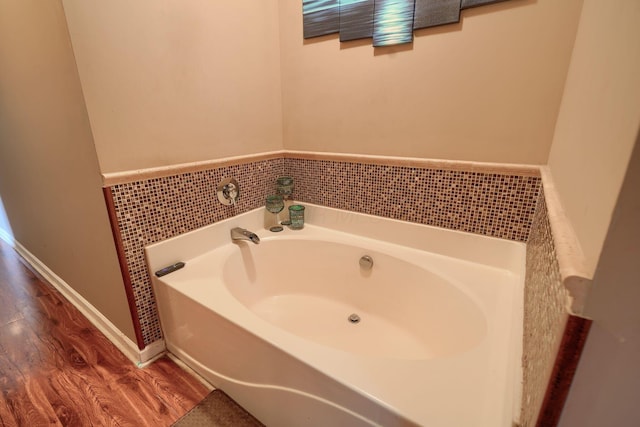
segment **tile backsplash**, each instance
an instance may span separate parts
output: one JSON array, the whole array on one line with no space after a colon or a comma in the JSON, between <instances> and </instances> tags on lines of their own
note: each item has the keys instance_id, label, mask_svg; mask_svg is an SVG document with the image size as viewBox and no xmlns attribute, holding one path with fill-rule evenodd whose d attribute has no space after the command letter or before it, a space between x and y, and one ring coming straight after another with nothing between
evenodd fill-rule
<instances>
[{"instance_id":1,"label":"tile backsplash","mask_svg":"<svg viewBox=\"0 0 640 427\"><path fill-rule=\"evenodd\" d=\"M264 196L274 191L276 176L289 175L294 177L295 200L337 208L524 242L528 239L541 186L540 177L526 174L471 170L390 165L352 161L299 158L289 156L191 172L108 186L114 201L114 209L142 333L145 346L162 338L156 305L145 263L143 248L148 245L245 212L264 205ZM241 193L237 206L223 206L216 198L216 187L223 178L232 176L238 180Z\"/></svg>"},{"instance_id":2,"label":"tile backsplash","mask_svg":"<svg viewBox=\"0 0 640 427\"><path fill-rule=\"evenodd\" d=\"M567 316L565 305L569 295L563 285L547 211L544 194L541 194L533 221L531 233L527 243L526 270L524 296L523 374L523 398L520 421L522 426L535 426L539 410L542 404L556 356L557 348L562 337Z\"/></svg>"},{"instance_id":3,"label":"tile backsplash","mask_svg":"<svg viewBox=\"0 0 640 427\"><path fill-rule=\"evenodd\" d=\"M119 231L124 251L144 343L146 345L162 338L156 304L144 257L144 247L148 245L216 222L243 213L261 206L264 202L264 196L272 190L276 177L284 174L284 159L275 159L186 173L177 175L115 185L110 188L112 194ZM224 206L218 200L216 195L218 183L227 177L235 177L240 185L240 196L236 206Z\"/></svg>"},{"instance_id":4,"label":"tile backsplash","mask_svg":"<svg viewBox=\"0 0 640 427\"><path fill-rule=\"evenodd\" d=\"M294 178L296 200L325 206L374 215L524 242L527 240L541 184L540 177L426 168L287 158L285 162L285 171Z\"/></svg>"}]
</instances>

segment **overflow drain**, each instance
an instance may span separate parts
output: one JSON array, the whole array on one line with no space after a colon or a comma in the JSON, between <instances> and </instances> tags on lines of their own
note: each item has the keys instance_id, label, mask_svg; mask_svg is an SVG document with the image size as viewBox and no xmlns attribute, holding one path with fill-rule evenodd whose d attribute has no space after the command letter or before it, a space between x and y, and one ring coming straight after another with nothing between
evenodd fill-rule
<instances>
[{"instance_id":1,"label":"overflow drain","mask_svg":"<svg viewBox=\"0 0 640 427\"><path fill-rule=\"evenodd\" d=\"M359 263L360 267L364 270L371 270L373 266L374 262L372 257L368 255L365 255L360 258Z\"/></svg>"},{"instance_id":2,"label":"overflow drain","mask_svg":"<svg viewBox=\"0 0 640 427\"><path fill-rule=\"evenodd\" d=\"M360 316L354 313L350 315L349 315L348 319L350 323L351 323L355 324L360 322L361 319Z\"/></svg>"}]
</instances>

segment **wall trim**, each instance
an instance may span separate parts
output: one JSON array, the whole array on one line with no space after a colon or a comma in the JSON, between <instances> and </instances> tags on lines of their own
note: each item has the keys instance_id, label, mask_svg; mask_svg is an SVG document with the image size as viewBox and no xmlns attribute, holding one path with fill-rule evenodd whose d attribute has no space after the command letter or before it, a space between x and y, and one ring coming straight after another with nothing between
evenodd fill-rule
<instances>
[{"instance_id":1,"label":"wall trim","mask_svg":"<svg viewBox=\"0 0 640 427\"><path fill-rule=\"evenodd\" d=\"M139 367L149 361L164 351L164 341L160 344L156 342L151 344L141 351L139 350L137 345L123 333L109 320L81 295L50 269L40 260L16 240L14 246L16 251L42 278L56 289L73 305L129 359ZM161 345L163 350L158 350Z\"/></svg>"},{"instance_id":2,"label":"wall trim","mask_svg":"<svg viewBox=\"0 0 640 427\"><path fill-rule=\"evenodd\" d=\"M592 321L578 316L568 315L554 365L549 380L548 385L535 427L553 427L557 426L570 390L571 385L588 336Z\"/></svg>"},{"instance_id":3,"label":"wall trim","mask_svg":"<svg viewBox=\"0 0 640 427\"><path fill-rule=\"evenodd\" d=\"M145 346L136 303L130 274L126 259L126 256L118 223L117 216L112 193L109 188L103 188L103 194L109 218L112 234L117 255L125 292L127 298L129 309L135 332L138 349L143 350Z\"/></svg>"},{"instance_id":4,"label":"wall trim","mask_svg":"<svg viewBox=\"0 0 640 427\"><path fill-rule=\"evenodd\" d=\"M128 183L137 181L164 177L205 170L254 162L282 158L284 151L273 151L247 155L223 158L196 162L184 163L166 166L102 174L103 182L103 187L109 187L114 185Z\"/></svg>"},{"instance_id":5,"label":"wall trim","mask_svg":"<svg viewBox=\"0 0 640 427\"><path fill-rule=\"evenodd\" d=\"M543 191L548 212L548 217L553 239L562 282L570 294L570 300L567 304L567 309L570 314L581 315L583 314L586 301L594 274L586 266L585 257L578 239L567 215L563 208L553 180L551 172L548 166L540 167Z\"/></svg>"},{"instance_id":6,"label":"wall trim","mask_svg":"<svg viewBox=\"0 0 640 427\"><path fill-rule=\"evenodd\" d=\"M286 158L333 161L391 166L412 167L426 169L438 169L459 171L540 177L540 165L534 165L464 161L371 155L339 153L281 150L247 155L158 167L102 174L104 188L137 181L211 169L272 159Z\"/></svg>"},{"instance_id":7,"label":"wall trim","mask_svg":"<svg viewBox=\"0 0 640 427\"><path fill-rule=\"evenodd\" d=\"M288 150L283 152L283 158L289 158L328 161L333 161L390 166L409 167L425 169L434 169L486 173L494 173L498 174L540 177L539 165L514 164L436 159L370 155L342 153L316 152L295 151Z\"/></svg>"}]
</instances>

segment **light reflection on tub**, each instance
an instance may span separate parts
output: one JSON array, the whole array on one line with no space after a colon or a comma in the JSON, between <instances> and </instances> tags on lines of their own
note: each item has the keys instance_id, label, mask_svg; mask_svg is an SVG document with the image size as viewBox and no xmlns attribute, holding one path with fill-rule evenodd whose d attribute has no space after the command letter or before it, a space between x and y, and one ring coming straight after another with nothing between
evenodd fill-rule
<instances>
[{"instance_id":1,"label":"light reflection on tub","mask_svg":"<svg viewBox=\"0 0 640 427\"><path fill-rule=\"evenodd\" d=\"M354 246L332 242L275 239L266 241L259 245L239 245L239 250L231 254L224 264L223 283L237 300L262 319L302 338L340 350L361 355L402 359L430 359L449 356L469 350L478 344L486 335L487 323L484 315L476 303L467 295L448 281L419 266L395 257ZM370 270L363 270L357 261L366 253L374 258L374 267ZM353 312L361 318L359 323L352 323L347 319Z\"/></svg>"}]
</instances>

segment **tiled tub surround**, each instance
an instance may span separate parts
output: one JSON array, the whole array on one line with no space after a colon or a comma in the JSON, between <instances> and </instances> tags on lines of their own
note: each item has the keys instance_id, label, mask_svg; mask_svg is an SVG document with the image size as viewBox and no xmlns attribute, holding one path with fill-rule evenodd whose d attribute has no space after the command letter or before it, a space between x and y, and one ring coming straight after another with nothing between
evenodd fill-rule
<instances>
[{"instance_id":1,"label":"tiled tub surround","mask_svg":"<svg viewBox=\"0 0 640 427\"><path fill-rule=\"evenodd\" d=\"M145 246L253 209L264 204L264 196L274 190L276 176L288 174L294 177L296 200L342 209L519 241L527 241L540 185L540 177L475 171L469 172L449 168L433 169L415 166L368 164L361 161L322 160L282 157L173 175L117 184L108 188L113 199L118 231L122 243L144 346L162 338L154 297L145 264L143 250ZM239 181L241 195L237 206L222 206L215 197L217 184L228 175Z\"/></svg>"},{"instance_id":2,"label":"tiled tub surround","mask_svg":"<svg viewBox=\"0 0 640 427\"><path fill-rule=\"evenodd\" d=\"M142 348L162 338L155 300L145 263L143 250L145 246L254 209L262 205L266 194L272 191L276 177L284 174L284 159L272 159L174 175L121 184L109 187L117 220L117 229L126 261L126 274L130 282L142 336ZM216 197L217 186L222 178L234 176L240 184L240 197L236 206L223 206Z\"/></svg>"},{"instance_id":3,"label":"tiled tub surround","mask_svg":"<svg viewBox=\"0 0 640 427\"><path fill-rule=\"evenodd\" d=\"M295 200L347 210L481 234L529 243L526 287L536 287L528 298L538 298L534 305L550 306L554 327L561 330L557 323L558 301L565 296L561 287L556 286L558 275L554 257L552 236L545 224L546 213L543 201L534 220L542 184L537 167L525 167L442 161L411 161L388 158L282 152L266 156L262 155L226 160L208 165L194 164L193 169L186 165L148 172L142 171L105 177L105 194L113 199L112 216L116 235L121 244L125 266L123 274L130 276L131 290L140 327L139 346L148 346L162 338L155 301L144 260L143 248L148 245L245 212L263 205L265 195L273 191L276 177L285 174L295 177ZM524 326L524 363L525 377L522 415L523 425L533 425L540 402L544 395L544 385L531 380L548 374L550 361L532 363L539 342L550 348L548 329L538 327L536 316L530 312ZM238 180L242 192L237 206L222 206L214 195L219 181L232 175ZM536 314L544 316L544 309Z\"/></svg>"},{"instance_id":4,"label":"tiled tub surround","mask_svg":"<svg viewBox=\"0 0 640 427\"><path fill-rule=\"evenodd\" d=\"M568 293L563 287L547 213L546 203L543 194L539 197L530 235L527 243L524 315L525 335L523 341L523 402L521 420L523 426L534 426L536 418L544 396L566 320L566 304Z\"/></svg>"},{"instance_id":5,"label":"tiled tub surround","mask_svg":"<svg viewBox=\"0 0 640 427\"><path fill-rule=\"evenodd\" d=\"M557 425L591 324L590 320L579 316L574 310L583 307L590 283L583 266L583 259L572 231L568 227L555 193L552 178L543 167L544 187L538 200L529 238L527 242L524 313L523 364L523 393L520 422L522 427L544 427Z\"/></svg>"},{"instance_id":6,"label":"tiled tub surround","mask_svg":"<svg viewBox=\"0 0 640 427\"><path fill-rule=\"evenodd\" d=\"M285 171L295 179L295 199L305 202L352 211L518 241L526 242L540 188L540 178L536 176L525 176L499 173L372 164L343 161L287 158L285 162Z\"/></svg>"}]
</instances>

